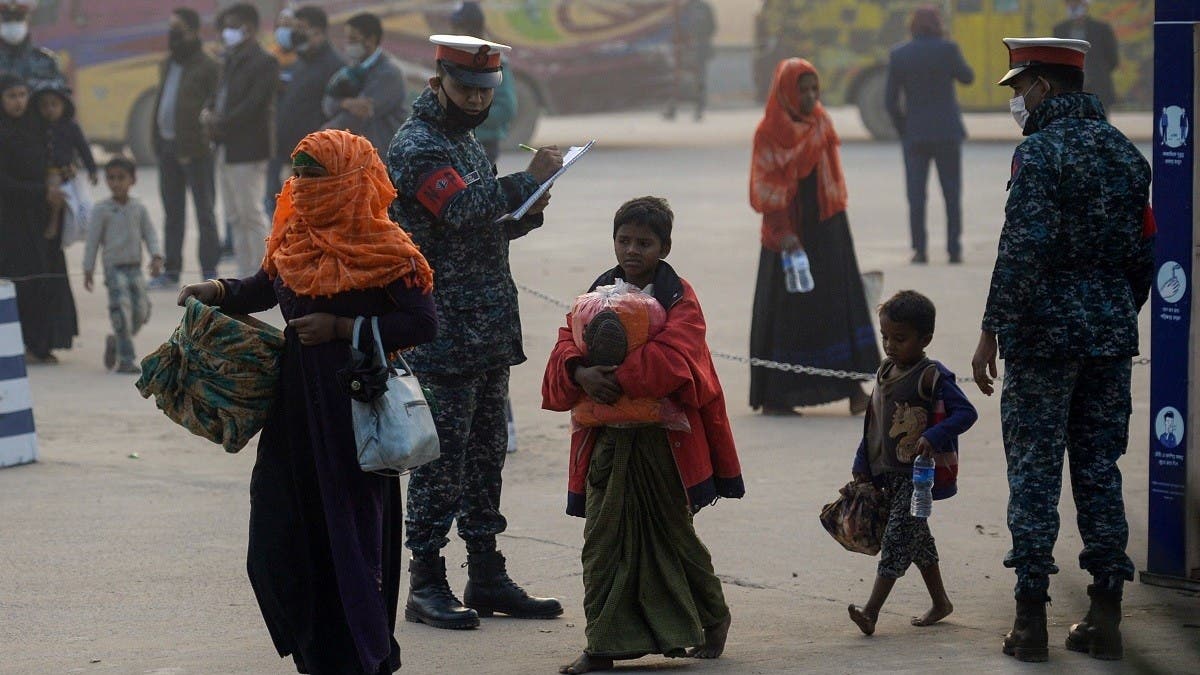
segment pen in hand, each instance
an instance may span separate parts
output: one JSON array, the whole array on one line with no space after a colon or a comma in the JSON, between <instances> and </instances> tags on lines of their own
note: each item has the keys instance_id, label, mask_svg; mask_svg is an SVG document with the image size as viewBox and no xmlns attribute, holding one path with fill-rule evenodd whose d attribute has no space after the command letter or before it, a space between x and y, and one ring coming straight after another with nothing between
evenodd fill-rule
<instances>
[{"instance_id":1,"label":"pen in hand","mask_svg":"<svg viewBox=\"0 0 1200 675\"><path fill-rule=\"evenodd\" d=\"M535 153L539 151L535 148L523 143L517 145L520 149Z\"/></svg>"}]
</instances>

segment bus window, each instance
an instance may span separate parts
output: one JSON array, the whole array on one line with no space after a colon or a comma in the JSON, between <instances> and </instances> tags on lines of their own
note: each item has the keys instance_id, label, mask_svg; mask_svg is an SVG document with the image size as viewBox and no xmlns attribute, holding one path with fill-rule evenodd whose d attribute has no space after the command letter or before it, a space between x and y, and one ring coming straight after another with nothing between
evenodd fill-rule
<instances>
[{"instance_id":1,"label":"bus window","mask_svg":"<svg viewBox=\"0 0 1200 675\"><path fill-rule=\"evenodd\" d=\"M1020 0L994 0L994 12L998 14L1014 14L1020 12Z\"/></svg>"},{"instance_id":2,"label":"bus window","mask_svg":"<svg viewBox=\"0 0 1200 675\"><path fill-rule=\"evenodd\" d=\"M60 0L42 0L36 4L36 5L29 20L32 27L57 24Z\"/></svg>"},{"instance_id":3,"label":"bus window","mask_svg":"<svg viewBox=\"0 0 1200 675\"><path fill-rule=\"evenodd\" d=\"M965 13L969 14L974 13L981 13L983 10L983 0L958 0L956 10L959 13Z\"/></svg>"}]
</instances>

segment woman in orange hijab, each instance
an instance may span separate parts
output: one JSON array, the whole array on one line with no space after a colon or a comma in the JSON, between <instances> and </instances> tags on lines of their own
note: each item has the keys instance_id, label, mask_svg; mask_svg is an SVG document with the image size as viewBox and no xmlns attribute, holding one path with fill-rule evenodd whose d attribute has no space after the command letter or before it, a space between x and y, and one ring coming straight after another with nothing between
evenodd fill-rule
<instances>
[{"instance_id":1,"label":"woman in orange hijab","mask_svg":"<svg viewBox=\"0 0 1200 675\"><path fill-rule=\"evenodd\" d=\"M881 363L846 216L847 192L839 154L840 143L830 117L819 101L820 83L816 69L805 59L789 58L777 64L764 115L755 132L750 179L750 205L762 215L761 252L751 326L751 355L756 358L823 368L874 373ZM857 381L799 374L752 366L749 404L767 415L797 415L796 407L817 405L848 398L852 414L863 413L869 400ZM807 254L814 285L810 292L789 292L785 284L783 255L801 251Z\"/></svg>"},{"instance_id":2,"label":"woman in orange hijab","mask_svg":"<svg viewBox=\"0 0 1200 675\"><path fill-rule=\"evenodd\" d=\"M292 154L294 173L280 194L262 268L253 278L216 280L184 287L179 303L191 296L231 314L247 314L279 307L287 323L278 398L260 438L256 464L252 473L248 572L277 653L292 656L300 673L391 673L400 667L400 651L394 635L401 566L402 499L399 481L360 470L348 397L335 374L347 365L354 317L378 316L383 347L391 352L429 341L436 335L436 315L431 296L433 278L428 263L406 233L386 215L395 192L376 150L366 138L330 129L305 136ZM372 336L359 338L364 349Z\"/></svg>"}]
</instances>

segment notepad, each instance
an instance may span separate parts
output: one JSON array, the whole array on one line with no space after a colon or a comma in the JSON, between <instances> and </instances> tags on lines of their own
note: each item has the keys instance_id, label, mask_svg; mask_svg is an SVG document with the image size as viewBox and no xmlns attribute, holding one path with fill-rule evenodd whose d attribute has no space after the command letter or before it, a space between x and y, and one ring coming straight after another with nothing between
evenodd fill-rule
<instances>
[{"instance_id":1,"label":"notepad","mask_svg":"<svg viewBox=\"0 0 1200 675\"><path fill-rule=\"evenodd\" d=\"M510 213L503 216L496 221L498 223L519 220L525 216L534 203L538 201L559 177L566 173L570 167L594 145L594 139L583 146L572 146L563 154L563 166L554 174L539 186L537 190L519 207Z\"/></svg>"}]
</instances>

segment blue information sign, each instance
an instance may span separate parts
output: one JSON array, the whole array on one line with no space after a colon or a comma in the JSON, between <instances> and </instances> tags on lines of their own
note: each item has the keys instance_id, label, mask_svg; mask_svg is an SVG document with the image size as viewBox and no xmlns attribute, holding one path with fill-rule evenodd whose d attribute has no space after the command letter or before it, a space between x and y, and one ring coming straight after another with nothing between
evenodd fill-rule
<instances>
[{"instance_id":1,"label":"blue information sign","mask_svg":"<svg viewBox=\"0 0 1200 675\"><path fill-rule=\"evenodd\" d=\"M1149 482L1149 527L1147 569L1153 575L1187 578L1186 522L1187 506L1187 444L1189 349L1192 273L1194 143L1196 128L1194 21L1200 21L1200 1L1158 1L1155 31L1155 111L1153 204L1158 226L1156 245L1157 274L1151 297L1152 357Z\"/></svg>"}]
</instances>

